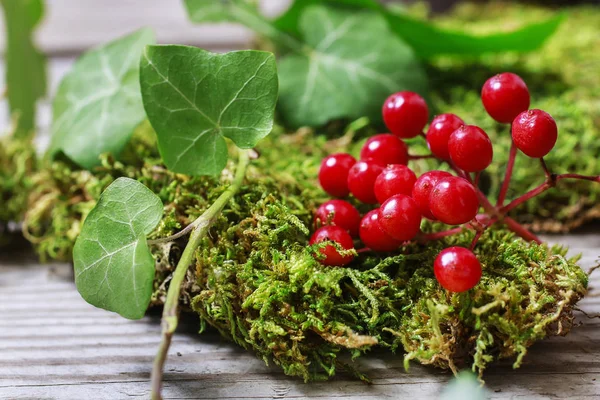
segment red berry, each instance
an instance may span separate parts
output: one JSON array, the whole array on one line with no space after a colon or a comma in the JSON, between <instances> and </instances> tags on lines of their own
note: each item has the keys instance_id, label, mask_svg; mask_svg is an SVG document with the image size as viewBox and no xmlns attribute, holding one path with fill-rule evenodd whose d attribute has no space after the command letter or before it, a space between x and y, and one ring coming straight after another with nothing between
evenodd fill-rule
<instances>
[{"instance_id":1,"label":"red berry","mask_svg":"<svg viewBox=\"0 0 600 400\"><path fill-rule=\"evenodd\" d=\"M447 290L453 292L463 292L471 289L480 281L482 274L482 268L479 261L473 252L468 249L461 247L450 247L440 252L434 262L434 273L441 286Z\"/></svg>"},{"instance_id":2,"label":"red berry","mask_svg":"<svg viewBox=\"0 0 600 400\"><path fill-rule=\"evenodd\" d=\"M448 143L448 148L451 159L455 165L467 172L478 172L483 170L491 164L493 157L493 150L492 143L487 134L481 128L471 125L464 125L451 134Z\"/></svg>"},{"instance_id":3,"label":"red berry","mask_svg":"<svg viewBox=\"0 0 600 400\"><path fill-rule=\"evenodd\" d=\"M420 134L427 123L429 118L429 114L428 107L424 99L416 93L407 91L403 91L394 94L387 98L383 107L383 119L390 132L401 138L413 138Z\"/></svg>"},{"instance_id":4,"label":"red berry","mask_svg":"<svg viewBox=\"0 0 600 400\"><path fill-rule=\"evenodd\" d=\"M528 156L534 158L540 158L546 156L553 148L557 141L558 131L557 125L554 119L547 113L538 109L532 109L524 112L518 115L514 121L512 127L512 137L516 147Z\"/></svg>"},{"instance_id":5,"label":"red berry","mask_svg":"<svg viewBox=\"0 0 600 400\"><path fill-rule=\"evenodd\" d=\"M426 135L426 139L430 150L437 158L444 160L450 160L450 155L448 149L448 141L452 133L464 124L463 120L454 114L442 114L435 117L431 123Z\"/></svg>"},{"instance_id":6,"label":"red berry","mask_svg":"<svg viewBox=\"0 0 600 400\"><path fill-rule=\"evenodd\" d=\"M358 236L359 225L361 218L359 212L353 205L348 202L343 200L335 199L323 203L317 210L315 216L315 225L333 225L338 226L346 230L354 237Z\"/></svg>"},{"instance_id":7,"label":"red berry","mask_svg":"<svg viewBox=\"0 0 600 400\"><path fill-rule=\"evenodd\" d=\"M351 193L353 194L355 198L364 203L369 204L377 203L377 199L374 193L374 183L379 174L383 171L384 167L373 160L361 160L354 165L349 171L347 183Z\"/></svg>"},{"instance_id":8,"label":"red berry","mask_svg":"<svg viewBox=\"0 0 600 400\"><path fill-rule=\"evenodd\" d=\"M429 200L431 192L440 180L452 176L449 172L435 170L434 171L430 171L423 174L417 179L412 192L412 197L418 205L423 216L431 220L435 220L436 219L431 212L429 205Z\"/></svg>"},{"instance_id":9,"label":"red berry","mask_svg":"<svg viewBox=\"0 0 600 400\"><path fill-rule=\"evenodd\" d=\"M354 248L353 240L346 230L337 226L325 226L318 229L311 237L309 244L312 245L326 241L330 241L338 243L343 249L349 250ZM353 255L342 256L338 251L334 245L328 245L318 251L325 257L319 259L319 262L324 265L331 266L342 266L346 265L352 261L354 257Z\"/></svg>"},{"instance_id":10,"label":"red berry","mask_svg":"<svg viewBox=\"0 0 600 400\"><path fill-rule=\"evenodd\" d=\"M422 217L417 203L410 197L402 194L398 194L390 198L382 204L379 210L379 218L380 224L384 232L399 241L407 241L413 239L419 231Z\"/></svg>"},{"instance_id":11,"label":"red berry","mask_svg":"<svg viewBox=\"0 0 600 400\"><path fill-rule=\"evenodd\" d=\"M379 222L378 209L375 209L366 214L363 218L360 225L360 237L365 246L375 251L388 252L397 249L403 243L394 239L383 231Z\"/></svg>"},{"instance_id":12,"label":"red berry","mask_svg":"<svg viewBox=\"0 0 600 400\"><path fill-rule=\"evenodd\" d=\"M368 139L361 151L360 155L362 160L372 159L379 163L384 165L391 164L408 164L408 150L406 145L402 140L395 136L390 134L379 134Z\"/></svg>"},{"instance_id":13,"label":"red berry","mask_svg":"<svg viewBox=\"0 0 600 400\"><path fill-rule=\"evenodd\" d=\"M382 203L394 195L401 194L411 196L414 185L417 179L415 174L411 169L404 165L389 165L377 178L374 185L374 189L375 195L379 203Z\"/></svg>"},{"instance_id":14,"label":"red berry","mask_svg":"<svg viewBox=\"0 0 600 400\"><path fill-rule=\"evenodd\" d=\"M475 218L479 209L479 202L476 191L471 183L464 178L451 176L440 180L436 185L431 192L429 200L429 206L433 215L442 222L451 225L458 225L466 223Z\"/></svg>"},{"instance_id":15,"label":"red berry","mask_svg":"<svg viewBox=\"0 0 600 400\"><path fill-rule=\"evenodd\" d=\"M518 114L528 109L530 104L530 96L529 91L525 83L518 75L511 73L501 73L487 80L483 86L481 95L483 104L486 110L491 117L497 121L503 123L511 123Z\"/></svg>"},{"instance_id":16,"label":"red berry","mask_svg":"<svg viewBox=\"0 0 600 400\"><path fill-rule=\"evenodd\" d=\"M347 182L348 173L351 167L356 163L356 159L350 155L345 153L338 153L326 157L322 162L319 172L319 181L323 189L332 196L337 197L345 197L350 193Z\"/></svg>"}]
</instances>

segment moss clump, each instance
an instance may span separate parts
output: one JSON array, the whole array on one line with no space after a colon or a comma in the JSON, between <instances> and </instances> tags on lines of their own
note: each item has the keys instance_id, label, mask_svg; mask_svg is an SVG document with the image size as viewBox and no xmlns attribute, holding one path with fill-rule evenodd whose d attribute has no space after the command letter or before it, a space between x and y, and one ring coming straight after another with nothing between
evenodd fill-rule
<instances>
[{"instance_id":1,"label":"moss clump","mask_svg":"<svg viewBox=\"0 0 600 400\"><path fill-rule=\"evenodd\" d=\"M289 217L289 210L272 196L262 197L246 193L237 205L248 209L244 213L217 225L220 235L206 240L198 254L195 275L190 276L191 305L204 321L241 346L254 351L267 362L273 361L288 374L311 380L327 379L340 368L355 372L352 366L339 360L345 352L357 357L377 346L394 351L404 348L406 361L413 360L456 371L458 367L470 366L481 374L489 363L496 359L517 357L517 367L531 344L548 336L567 333L572 325L572 308L586 291L587 277L576 264L577 259L566 259L564 249L528 244L499 228L488 232L477 252L484 267L483 278L476 288L465 294L451 294L440 288L432 273L433 260L442 248L452 245L468 246L473 236L467 232L452 238L424 246L409 246L390 256L363 256L347 268L326 268L317 263L306 246L308 229L299 219Z\"/></svg>"},{"instance_id":2,"label":"moss clump","mask_svg":"<svg viewBox=\"0 0 600 400\"><path fill-rule=\"evenodd\" d=\"M550 113L558 121L559 137L556 147L547 157L548 165L557 173L575 172L594 176L600 174L600 143L597 138L600 134L600 76L597 71L600 64L600 42L597 37L600 24L600 9L591 5L566 9L566 18L556 34L547 42L542 50L524 55L507 54L486 56L470 60L443 58L433 61L428 68L434 90L432 96L435 108L441 112L454 112L467 122L479 125L491 136L495 149L494 162L486 171L491 185L490 194L495 195L500 187L510 144L510 127L496 123L485 113L480 100L480 90L486 79L499 72L512 71L522 76L530 88L533 108L540 108ZM514 212L514 216L539 231L567 231L591 219L600 218L600 186L591 182L563 181L557 188L525 204ZM492 2L486 5L462 4L449 15L437 20L444 26L461 29L468 25L474 32L483 33L503 28L510 29L523 23L534 22L556 14L552 9L498 2ZM538 162L519 154L508 198L525 192L543 181L543 175Z\"/></svg>"},{"instance_id":3,"label":"moss clump","mask_svg":"<svg viewBox=\"0 0 600 400\"><path fill-rule=\"evenodd\" d=\"M0 243L4 240L8 240L8 236L2 236L7 224L12 221L17 222L22 220L27 204L27 198L32 186L32 182L31 178L37 168L37 158L34 147L30 140L13 138L11 135L0 138Z\"/></svg>"}]
</instances>

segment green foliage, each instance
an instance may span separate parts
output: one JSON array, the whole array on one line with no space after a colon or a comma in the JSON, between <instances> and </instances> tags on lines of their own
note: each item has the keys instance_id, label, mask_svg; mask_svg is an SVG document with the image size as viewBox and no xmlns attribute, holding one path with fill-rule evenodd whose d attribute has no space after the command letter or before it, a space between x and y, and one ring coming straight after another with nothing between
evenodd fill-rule
<instances>
[{"instance_id":1,"label":"green foliage","mask_svg":"<svg viewBox=\"0 0 600 400\"><path fill-rule=\"evenodd\" d=\"M44 14L44 5L43 0L1 0L0 3L4 9L6 36L6 81L8 88L8 98L11 114L17 118L17 128L15 134L20 137L32 137L34 132L36 117L36 106L37 100L46 94L46 60L44 56L35 46L33 42L33 33L39 24Z\"/></svg>"},{"instance_id":2,"label":"green foliage","mask_svg":"<svg viewBox=\"0 0 600 400\"><path fill-rule=\"evenodd\" d=\"M385 15L393 32L405 40L408 45L412 47L416 54L422 58L431 58L438 55L475 56L490 53L515 52L529 52L540 48L562 23L565 15L558 15L541 22L536 22L511 32L476 36L466 34L459 30L453 31L441 29L429 23L418 20L403 14L388 12Z\"/></svg>"},{"instance_id":3,"label":"green foliage","mask_svg":"<svg viewBox=\"0 0 600 400\"><path fill-rule=\"evenodd\" d=\"M241 51L224 54L215 54L197 48L184 46L148 46L141 59L140 76L143 100L148 118L157 134L159 149L165 163L172 171L192 175L217 175L225 167L228 156L226 138L230 138L239 148L250 149L272 131L275 106L278 94L278 80L275 59L271 53L258 51Z\"/></svg>"},{"instance_id":4,"label":"green foliage","mask_svg":"<svg viewBox=\"0 0 600 400\"><path fill-rule=\"evenodd\" d=\"M375 121L381 120L380 101L392 92L406 89L425 93L426 81L422 68L409 48L391 35L382 16L371 10L348 11L329 5L315 5L304 11L299 24L302 36L294 37L281 30L244 2L232 0L220 3L229 16L230 20L243 24L282 47L287 52L280 60L281 93L280 98L281 114L286 123L292 127L321 125L332 119L369 117ZM195 22L203 21L195 17L203 15L203 3L187 0L188 11ZM372 36L361 33L372 32Z\"/></svg>"},{"instance_id":5,"label":"green foliage","mask_svg":"<svg viewBox=\"0 0 600 400\"><path fill-rule=\"evenodd\" d=\"M381 100L400 88L425 93L426 78L408 47L390 35L384 20L377 13L343 10L322 6L314 6L306 9L302 15L299 27L303 35L303 43L311 49L302 53L285 55L280 62L281 84L281 95L280 108L287 122L295 126L304 125L315 126L322 125L331 120L347 117L356 118L366 115L376 120L381 120Z\"/></svg>"},{"instance_id":6,"label":"green foliage","mask_svg":"<svg viewBox=\"0 0 600 400\"><path fill-rule=\"evenodd\" d=\"M146 236L153 231L162 218L163 206L159 197L138 181L127 178L118 178L103 193L95 206L86 218L73 250L75 281L78 290L84 299L95 306L116 312L126 318L138 319L144 316L151 297L155 272L155 261L147 245Z\"/></svg>"},{"instance_id":7,"label":"green foliage","mask_svg":"<svg viewBox=\"0 0 600 400\"><path fill-rule=\"evenodd\" d=\"M465 371L460 373L457 377L448 384L441 395L440 400L485 400L489 398L489 393L482 387L473 374Z\"/></svg>"},{"instance_id":8,"label":"green foliage","mask_svg":"<svg viewBox=\"0 0 600 400\"><path fill-rule=\"evenodd\" d=\"M563 249L528 244L498 228L484 235L477 250L484 266L484 277L480 285L466 295L450 295L437 284L431 266L440 249L452 245L468 245L473 238L470 232L425 246L414 245L391 255L364 254L348 268L326 268L317 263L306 245L314 211L327 197L314 183L321 158L328 152L348 150L349 137L327 142L324 136L305 131L290 136L278 129L257 146L261 156L249 170L247 183L219 216L197 252L197 263L184 282L182 300L184 307L191 307L209 324L240 345L256 352L266 361L273 361L288 374L308 379L326 379L339 370L353 370L338 357L346 353L357 356L374 347L395 351L406 348L408 358L446 368L469 366L480 372L496 358L522 357L532 342L556 333L557 321L561 322L563 335L570 327L573 306L585 291L587 277L576 264L576 259L566 260ZM150 139L152 132L147 129L136 133L128 151L126 165L105 157L103 167L94 174L76 170L67 173L65 165L43 180L54 184L39 190L57 193L53 204L46 205L45 218L27 226L45 227L51 217L46 213L60 210L69 216L68 230L75 231L84 213L68 199L78 195L91 199L82 209L92 206L104 187L120 176L135 178L159 196L164 203L166 212L150 238L164 237L177 232L201 215L228 186L233 166L230 162L221 177L188 177L168 171L160 162ZM157 270L152 304L160 304L185 241L152 246ZM56 250L52 244L66 246L64 231L39 231L44 244L38 250ZM438 225L428 229L444 229Z\"/></svg>"},{"instance_id":9,"label":"green foliage","mask_svg":"<svg viewBox=\"0 0 600 400\"><path fill-rule=\"evenodd\" d=\"M377 0L296 0L288 10L273 23L276 27L293 35L300 36L301 28L301 18L305 9L315 4L333 4L378 11L386 18L391 31L411 47L419 58L429 58L442 54L448 54L462 56L475 56L487 53L516 52L526 52L538 49L556 30L563 20L563 15L557 16L525 26L517 30L485 35L472 35L464 33L462 29L452 30L439 28L433 24L416 19L408 15L393 11L383 6ZM378 40L379 36L369 33L367 39L372 41Z\"/></svg>"},{"instance_id":10,"label":"green foliage","mask_svg":"<svg viewBox=\"0 0 600 400\"><path fill-rule=\"evenodd\" d=\"M222 22L231 20L229 9L231 4L243 6L250 6L252 0L184 0L184 4L188 13L190 20L196 23L215 22Z\"/></svg>"},{"instance_id":11,"label":"green foliage","mask_svg":"<svg viewBox=\"0 0 600 400\"><path fill-rule=\"evenodd\" d=\"M118 156L128 142L135 127L144 120L144 111L140 95L139 72L139 58L145 45L154 42L154 35L150 29L142 29L86 53L76 62L72 70L63 78L53 102L53 115L51 144L48 153L53 158L62 153L83 168L90 169L100 164L99 154L109 152Z\"/></svg>"}]
</instances>

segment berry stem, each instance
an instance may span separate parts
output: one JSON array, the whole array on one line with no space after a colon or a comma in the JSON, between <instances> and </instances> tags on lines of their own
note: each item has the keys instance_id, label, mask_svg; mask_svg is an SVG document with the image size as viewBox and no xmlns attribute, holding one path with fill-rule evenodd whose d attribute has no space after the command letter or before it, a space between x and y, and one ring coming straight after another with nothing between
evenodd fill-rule
<instances>
[{"instance_id":1,"label":"berry stem","mask_svg":"<svg viewBox=\"0 0 600 400\"><path fill-rule=\"evenodd\" d=\"M500 212L504 214L512 210L528 200L541 194L556 185L560 180L567 179L586 180L600 183L600 176L589 176L577 174L564 174L556 175L550 174L544 183L526 193L500 209Z\"/></svg>"},{"instance_id":2,"label":"berry stem","mask_svg":"<svg viewBox=\"0 0 600 400\"><path fill-rule=\"evenodd\" d=\"M481 171L479 171L475 173L474 181L474 185L476 189L479 187L480 178L481 174Z\"/></svg>"},{"instance_id":3,"label":"berry stem","mask_svg":"<svg viewBox=\"0 0 600 400\"><path fill-rule=\"evenodd\" d=\"M551 178L551 174L552 175L544 159L542 158L540 158L540 163L543 170L547 179Z\"/></svg>"},{"instance_id":4,"label":"berry stem","mask_svg":"<svg viewBox=\"0 0 600 400\"><path fill-rule=\"evenodd\" d=\"M425 243L431 241L438 240L450 236L460 233L466 228L469 228L466 226L464 227L458 227L451 229L443 231L427 234L420 235L416 240L420 243Z\"/></svg>"},{"instance_id":5,"label":"berry stem","mask_svg":"<svg viewBox=\"0 0 600 400\"><path fill-rule=\"evenodd\" d=\"M474 249L478 241L482 235L484 231L485 230L480 230L478 231L477 231L471 243L470 248L471 250L475 250Z\"/></svg>"},{"instance_id":6,"label":"berry stem","mask_svg":"<svg viewBox=\"0 0 600 400\"><path fill-rule=\"evenodd\" d=\"M501 187L497 202L497 206L499 207L503 206L510 183L514 166L515 161L517 152L517 148L513 140L511 144L508 162L503 183Z\"/></svg>"},{"instance_id":7,"label":"berry stem","mask_svg":"<svg viewBox=\"0 0 600 400\"><path fill-rule=\"evenodd\" d=\"M426 159L435 158L435 155L431 154L423 155L411 155L409 154L408 158L410 159L408 160L413 160Z\"/></svg>"},{"instance_id":8,"label":"berry stem","mask_svg":"<svg viewBox=\"0 0 600 400\"><path fill-rule=\"evenodd\" d=\"M522 238L528 241L533 241L539 244L543 243L541 239L511 218L505 217L503 221L511 231L512 231Z\"/></svg>"}]
</instances>

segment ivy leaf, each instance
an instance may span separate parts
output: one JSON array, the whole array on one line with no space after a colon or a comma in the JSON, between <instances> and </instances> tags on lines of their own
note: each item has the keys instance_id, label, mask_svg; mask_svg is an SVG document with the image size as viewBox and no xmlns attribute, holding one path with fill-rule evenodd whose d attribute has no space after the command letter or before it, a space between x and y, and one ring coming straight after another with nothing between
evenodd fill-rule
<instances>
[{"instance_id":1,"label":"ivy leaf","mask_svg":"<svg viewBox=\"0 0 600 400\"><path fill-rule=\"evenodd\" d=\"M153 281L155 273L155 263L146 241L146 237L160 222L163 212L163 206L160 198L149 189L137 181L127 178L119 178L104 191L94 209L90 212L83 225L81 233L76 242L73 251L75 282L78 290L86 301L97 307L116 312L125 318L134 319L142 318L149 304L153 289Z\"/></svg>"},{"instance_id":2,"label":"ivy leaf","mask_svg":"<svg viewBox=\"0 0 600 400\"><path fill-rule=\"evenodd\" d=\"M280 30L291 34L297 37L301 37L300 20L302 14L308 6L316 5L329 4L341 6L347 6L374 10L378 11L382 10L381 5L375 0L301 0L297 1L294 1L287 11L273 21L274 26Z\"/></svg>"},{"instance_id":3,"label":"ivy leaf","mask_svg":"<svg viewBox=\"0 0 600 400\"><path fill-rule=\"evenodd\" d=\"M234 3L242 5L250 5L256 9L255 5L248 0L185 0L184 3L189 16L190 20L196 23L213 22L226 22L231 20L229 9L230 4Z\"/></svg>"},{"instance_id":4,"label":"ivy leaf","mask_svg":"<svg viewBox=\"0 0 600 400\"><path fill-rule=\"evenodd\" d=\"M155 41L153 32L149 29L142 29L88 52L81 57L62 81L53 103L53 120L51 130L52 134L49 155L53 157L62 152L83 168L90 169L100 164L99 155L108 151L118 156L128 142L136 126L144 120L145 116L139 89L139 59L144 46Z\"/></svg>"},{"instance_id":5,"label":"ivy leaf","mask_svg":"<svg viewBox=\"0 0 600 400\"><path fill-rule=\"evenodd\" d=\"M461 400L465 399L474 400L485 400L489 398L489 392L483 388L472 373L467 371L463 371L447 385L440 396L440 400Z\"/></svg>"},{"instance_id":6,"label":"ivy leaf","mask_svg":"<svg viewBox=\"0 0 600 400\"><path fill-rule=\"evenodd\" d=\"M441 54L449 55L474 56L488 53L511 52L526 52L538 49L553 34L564 19L564 15L560 15L541 22L528 25L511 32L504 32L485 35L472 35L461 32L438 28L434 24L416 19L407 15L389 10L375 0L296 0L288 10L273 23L280 30L298 36L300 32L300 19L304 11L310 6L316 4L327 4L347 6L378 11L385 17L389 24L391 31L413 48L416 55L421 58L429 58ZM372 36L373 40L378 37Z\"/></svg>"},{"instance_id":7,"label":"ivy leaf","mask_svg":"<svg viewBox=\"0 0 600 400\"><path fill-rule=\"evenodd\" d=\"M384 14L390 25L390 29L409 44L421 58L429 58L439 55L475 56L487 53L510 52L528 52L540 48L543 44L557 29L564 19L564 15L559 15L539 23L530 24L512 32L506 32L487 35L471 35L439 28L429 23L412 18L402 14L388 12Z\"/></svg>"},{"instance_id":8,"label":"ivy leaf","mask_svg":"<svg viewBox=\"0 0 600 400\"><path fill-rule=\"evenodd\" d=\"M165 46L147 46L141 59L140 76L143 101L147 116L157 134L160 153L167 167L175 172L191 175L216 175L225 167L228 156L225 138L229 138L239 147L245 149L254 147L258 141L270 133L273 127L274 111L278 94L277 66L273 54L260 51L240 51L223 54L216 54L194 47L169 45Z\"/></svg>"},{"instance_id":9,"label":"ivy leaf","mask_svg":"<svg viewBox=\"0 0 600 400\"><path fill-rule=\"evenodd\" d=\"M389 94L401 90L410 90L425 94L427 80L423 70L409 47L391 35L384 19L375 12L367 11L359 12L322 6L311 6L303 12L299 26L306 44L310 50L299 54L291 54L282 58L280 63L281 95L281 110L287 121L294 126L306 125L316 126L338 118L356 118L367 116L375 120L381 120L381 103Z\"/></svg>"},{"instance_id":10,"label":"ivy leaf","mask_svg":"<svg viewBox=\"0 0 600 400\"><path fill-rule=\"evenodd\" d=\"M243 6L243 2L231 0L220 2L232 21L241 23L289 50L280 60L279 69L281 86L280 99L280 109L286 122L293 126L317 126L338 118L356 118L367 116L374 120L381 120L381 102L391 93L401 90L412 90L424 94L426 87L426 77L410 48L391 35L384 18L375 11L342 8L320 5L302 7L302 14L299 23L300 37L295 37L281 30L255 11ZM368 0L337 0L335 4L350 5L360 4ZM203 9L194 9L190 5L194 0L186 0L190 11L200 13Z\"/></svg>"},{"instance_id":11,"label":"ivy leaf","mask_svg":"<svg viewBox=\"0 0 600 400\"><path fill-rule=\"evenodd\" d=\"M6 80L8 88L8 100L11 114L18 116L16 135L21 136L31 135L35 128L36 106L37 100L45 95L46 89L46 60L44 56L35 46L32 39L33 32L40 22L44 14L44 4L42 0L1 0L0 3L4 9L6 33Z\"/></svg>"}]
</instances>

